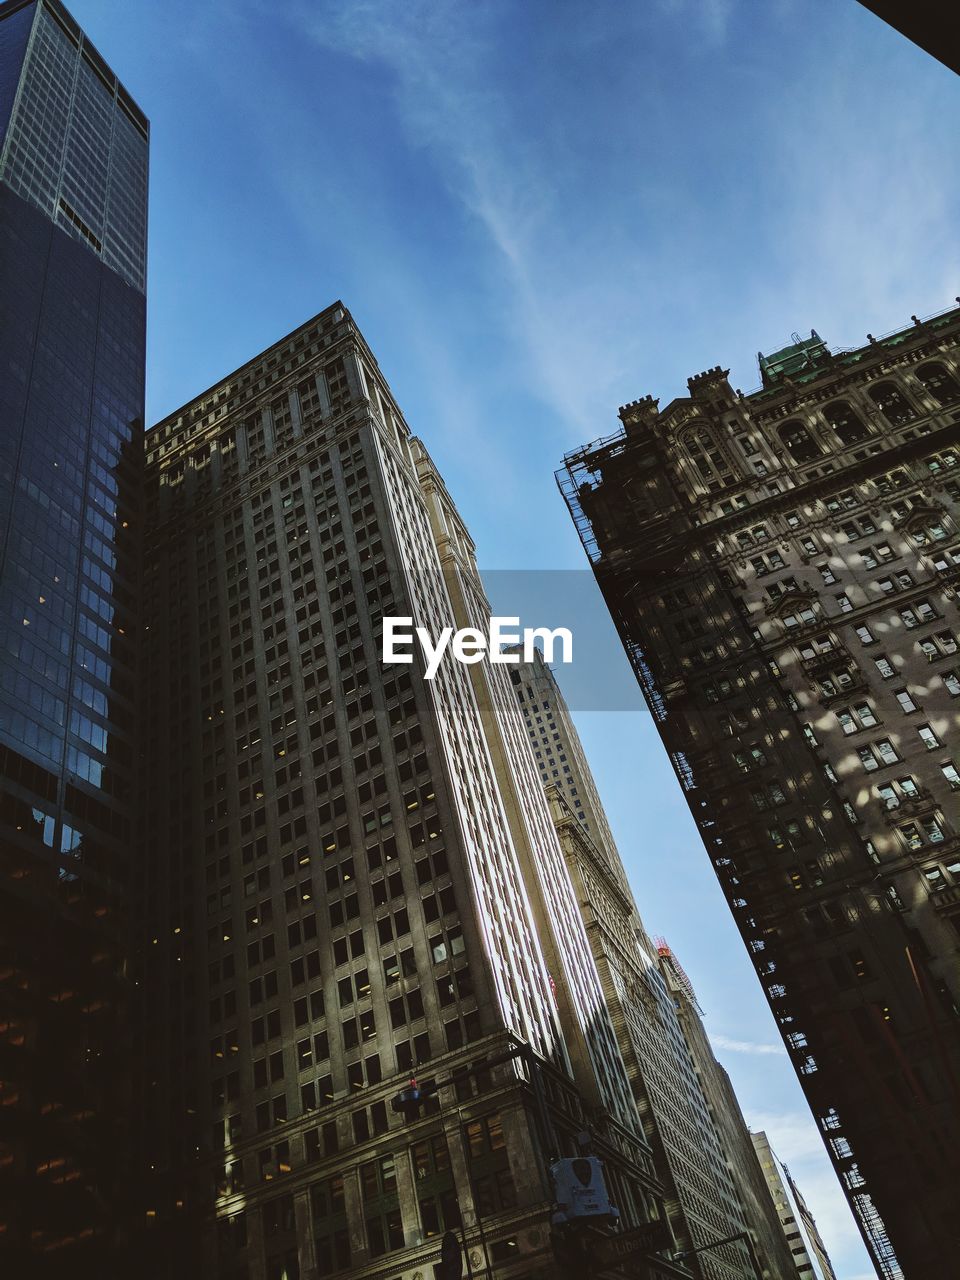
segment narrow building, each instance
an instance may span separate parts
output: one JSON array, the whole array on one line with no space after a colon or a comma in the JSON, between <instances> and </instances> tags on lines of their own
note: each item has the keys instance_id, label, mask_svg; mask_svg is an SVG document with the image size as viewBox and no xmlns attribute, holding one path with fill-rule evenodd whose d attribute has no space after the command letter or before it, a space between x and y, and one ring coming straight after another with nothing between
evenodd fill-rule
<instances>
[{"instance_id":1,"label":"narrow building","mask_svg":"<svg viewBox=\"0 0 960 1280\"><path fill-rule=\"evenodd\" d=\"M810 1275L801 1270L791 1242L785 1239L781 1219L770 1196L768 1182L755 1150L753 1137L745 1121L729 1075L714 1055L692 984L664 939L658 939L657 951L660 968L675 1005L687 1048L695 1068L697 1078L720 1138L721 1145L748 1222L753 1232L759 1262L764 1274L779 1280L810 1280Z\"/></svg>"},{"instance_id":2,"label":"narrow building","mask_svg":"<svg viewBox=\"0 0 960 1280\"><path fill-rule=\"evenodd\" d=\"M779 1165L765 1132L757 1131L751 1135L757 1158L767 1184L768 1192L778 1217L782 1232L794 1258L797 1271L802 1280L821 1280L815 1270L792 1202L780 1172ZM828 1259L826 1264L829 1269L823 1272L823 1280L836 1280ZM826 1260L826 1252L822 1249L822 1257Z\"/></svg>"},{"instance_id":3,"label":"narrow building","mask_svg":"<svg viewBox=\"0 0 960 1280\"><path fill-rule=\"evenodd\" d=\"M9 0L0 5L0 1267L5 1275L100 1277L108 1274L126 1208L129 1053L123 1011L130 999L125 957L133 844L137 598L143 420L148 129L147 119L59 0Z\"/></svg>"},{"instance_id":4,"label":"narrow building","mask_svg":"<svg viewBox=\"0 0 960 1280\"><path fill-rule=\"evenodd\" d=\"M729 1116L718 1098L709 1096L698 1074L698 1061L687 1042L688 1005L681 1007L658 948L645 929L581 742L568 707L552 671L538 650L531 662L522 662L511 674L518 703L572 877L632 1087L667 1195L667 1209L677 1238L686 1250L698 1249L749 1230L764 1276L787 1279L791 1260L778 1234L771 1232L764 1201L752 1201L750 1187L740 1183L738 1166L745 1146L757 1176L749 1135L731 1088ZM756 1275L747 1247L736 1243L720 1250L707 1249L690 1261L706 1279ZM738 1137L737 1151L728 1150L722 1128ZM707 1035L693 1012L704 1044Z\"/></svg>"},{"instance_id":5,"label":"narrow building","mask_svg":"<svg viewBox=\"0 0 960 1280\"><path fill-rule=\"evenodd\" d=\"M569 455L559 480L602 589L878 1272L885 1280L938 1274L958 1249L956 1198L960 1185L960 965L960 815L958 811L960 500L960 311L955 309L851 350L831 351L815 332L760 360L762 387L747 395L734 390L719 366L689 379L689 393L663 408L650 396L622 408L620 433Z\"/></svg>"}]
</instances>

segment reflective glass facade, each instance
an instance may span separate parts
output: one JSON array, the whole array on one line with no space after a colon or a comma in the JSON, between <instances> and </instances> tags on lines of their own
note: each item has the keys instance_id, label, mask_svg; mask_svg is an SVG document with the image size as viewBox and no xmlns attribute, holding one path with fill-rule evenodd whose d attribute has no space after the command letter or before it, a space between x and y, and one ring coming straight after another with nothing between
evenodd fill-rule
<instances>
[{"instance_id":1,"label":"reflective glass facade","mask_svg":"<svg viewBox=\"0 0 960 1280\"><path fill-rule=\"evenodd\" d=\"M134 661L145 314L146 123L64 9L47 2L0 5L0 523L0 1052L4 1055L0 1096L0 1261L4 1249L32 1275L106 1275L98 1251L111 1246L119 1169L116 1140L123 1122L123 1043L125 886L130 850Z\"/></svg>"}]
</instances>

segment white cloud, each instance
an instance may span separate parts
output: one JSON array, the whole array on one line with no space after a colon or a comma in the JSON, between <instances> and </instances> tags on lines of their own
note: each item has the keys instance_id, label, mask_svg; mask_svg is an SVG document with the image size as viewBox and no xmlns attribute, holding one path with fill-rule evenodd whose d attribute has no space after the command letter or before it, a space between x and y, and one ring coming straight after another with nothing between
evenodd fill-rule
<instances>
[{"instance_id":1,"label":"white cloud","mask_svg":"<svg viewBox=\"0 0 960 1280\"><path fill-rule=\"evenodd\" d=\"M787 1052L782 1044L772 1043L762 1043L733 1039L724 1035L713 1033L710 1038L715 1048L730 1052L754 1055L783 1055Z\"/></svg>"}]
</instances>

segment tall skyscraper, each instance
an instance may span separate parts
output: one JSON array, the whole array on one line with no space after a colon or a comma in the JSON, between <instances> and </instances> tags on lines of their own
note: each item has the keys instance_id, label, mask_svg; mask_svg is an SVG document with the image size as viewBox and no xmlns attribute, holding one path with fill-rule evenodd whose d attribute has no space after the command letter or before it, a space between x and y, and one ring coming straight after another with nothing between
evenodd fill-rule
<instances>
[{"instance_id":1,"label":"tall skyscraper","mask_svg":"<svg viewBox=\"0 0 960 1280\"><path fill-rule=\"evenodd\" d=\"M637 909L627 876L571 714L551 669L538 650L533 659L514 668L511 679L540 776L547 793L632 1086L667 1197L667 1211L681 1247L692 1250L750 1229L765 1275L787 1280L791 1260L766 1218L764 1201L753 1202L749 1185L740 1183L739 1168L744 1144L755 1166L750 1140L731 1089L731 1106L707 1094L701 1082L678 1000ZM743 1244L699 1254L694 1264L706 1280L756 1274ZM692 994L683 1006L687 1017L695 1019L703 1046L707 1041Z\"/></svg>"},{"instance_id":2,"label":"tall skyscraper","mask_svg":"<svg viewBox=\"0 0 960 1280\"><path fill-rule=\"evenodd\" d=\"M207 1274L238 1280L430 1275L444 1230L464 1232L472 1275L554 1276L547 1160L588 1151L603 1159L612 1195L629 1226L663 1219L663 1197L583 923L505 667L446 662L429 682L421 663L384 665L381 650L383 616L410 617L436 635L442 625L485 624L489 614L468 534L423 446L412 437L368 347L344 307L335 304L157 425L147 436L143 699L142 949L135 970L146 1018L138 1048L144 1066L139 1134L146 1172L143 1213L156 1232L145 1254L170 1275L199 1257ZM442 1086L416 1119L396 1114L390 1104L410 1075ZM652 1280L691 1275L666 1257L639 1267Z\"/></svg>"},{"instance_id":3,"label":"tall skyscraper","mask_svg":"<svg viewBox=\"0 0 960 1280\"><path fill-rule=\"evenodd\" d=\"M131 823L136 606L143 395L148 124L143 115L70 15L56 0L0 2L0 704L0 1257L5 1274L105 1276L122 1187L126 1066L119 1017L126 993L123 944L126 881L134 853Z\"/></svg>"},{"instance_id":4,"label":"tall skyscraper","mask_svg":"<svg viewBox=\"0 0 960 1280\"><path fill-rule=\"evenodd\" d=\"M958 583L960 576L958 413L960 409L960 311L953 310L852 350L832 353L816 333L760 360L763 387L747 396L733 390L720 367L689 379L689 393L661 410L650 396L621 409L622 432L569 455L560 481L599 581L880 1276L933 1276L958 1249L956 1195L960 1185L960 965L960 826L957 813Z\"/></svg>"}]
</instances>

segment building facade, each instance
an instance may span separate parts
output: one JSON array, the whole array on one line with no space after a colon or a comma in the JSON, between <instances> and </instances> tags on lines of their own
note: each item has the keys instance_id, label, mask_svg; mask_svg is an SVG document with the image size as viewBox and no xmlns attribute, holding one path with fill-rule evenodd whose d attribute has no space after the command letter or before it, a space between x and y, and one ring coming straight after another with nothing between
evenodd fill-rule
<instances>
[{"instance_id":1,"label":"building facade","mask_svg":"<svg viewBox=\"0 0 960 1280\"><path fill-rule=\"evenodd\" d=\"M734 391L719 367L689 379L689 393L661 410L650 396L621 409L622 433L569 455L560 482L601 586L880 1276L934 1275L957 1249L958 1131L960 878L956 742L960 680L957 596L960 561L958 439L960 311L951 311L854 350L832 353L816 334L761 360L763 387L749 396Z\"/></svg>"},{"instance_id":2,"label":"building facade","mask_svg":"<svg viewBox=\"0 0 960 1280\"><path fill-rule=\"evenodd\" d=\"M667 1196L667 1213L680 1249L693 1250L749 1229L758 1241L764 1225L753 1221L695 1069L674 995L659 965L657 949L644 928L576 728L551 669L538 651L533 661L516 666L511 677L520 710L567 861L635 1097ZM746 1246L736 1244L690 1257L692 1266L707 1280L755 1275Z\"/></svg>"},{"instance_id":3,"label":"building facade","mask_svg":"<svg viewBox=\"0 0 960 1280\"><path fill-rule=\"evenodd\" d=\"M811 1276L801 1270L790 1241L786 1240L781 1219L770 1195L768 1184L754 1147L753 1136L747 1126L729 1075L714 1055L692 985L666 942L660 939L657 949L660 968L675 1005L686 1045L713 1121L749 1226L752 1232L758 1261L763 1275L775 1280L810 1280Z\"/></svg>"},{"instance_id":4,"label":"building facade","mask_svg":"<svg viewBox=\"0 0 960 1280\"><path fill-rule=\"evenodd\" d=\"M519 711L503 668L445 662L429 682L420 663L382 663L382 617L405 616L433 631L489 616L469 536L423 446L413 437L352 317L337 303L156 426L147 437L144 602L142 913L136 975L149 1016L139 1037L143 1218L156 1271L174 1275L193 1259L222 1280L307 1280L334 1275L405 1280L433 1275L444 1231L463 1233L471 1272L521 1280L555 1275L547 1162L587 1151L603 1159L611 1192L628 1226L659 1221L664 1198ZM440 1086L416 1117L397 1114L390 1103L411 1076ZM633 1268L640 1280L690 1275L664 1257Z\"/></svg>"},{"instance_id":5,"label":"building facade","mask_svg":"<svg viewBox=\"0 0 960 1280\"><path fill-rule=\"evenodd\" d=\"M102 1276L124 1214L125 1063L122 1010L129 996L124 956L133 805L133 720L143 406L148 125L141 111L58 0L0 3L0 600L0 1221L0 1256L7 1274Z\"/></svg>"},{"instance_id":6,"label":"building facade","mask_svg":"<svg viewBox=\"0 0 960 1280\"><path fill-rule=\"evenodd\" d=\"M751 1135L757 1159L764 1176L769 1196L777 1214L783 1236L794 1258L796 1270L802 1280L819 1280L814 1268L802 1233L776 1159L765 1132L757 1131ZM832 1270L823 1280L833 1280Z\"/></svg>"},{"instance_id":7,"label":"building facade","mask_svg":"<svg viewBox=\"0 0 960 1280\"><path fill-rule=\"evenodd\" d=\"M815 1268L822 1280L838 1280L831 1262L825 1244L814 1217L787 1166L784 1163L782 1167L791 1198L797 1210L797 1219L800 1224L808 1251L815 1264Z\"/></svg>"}]
</instances>

